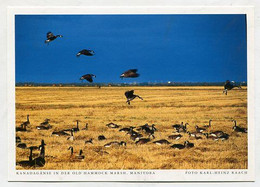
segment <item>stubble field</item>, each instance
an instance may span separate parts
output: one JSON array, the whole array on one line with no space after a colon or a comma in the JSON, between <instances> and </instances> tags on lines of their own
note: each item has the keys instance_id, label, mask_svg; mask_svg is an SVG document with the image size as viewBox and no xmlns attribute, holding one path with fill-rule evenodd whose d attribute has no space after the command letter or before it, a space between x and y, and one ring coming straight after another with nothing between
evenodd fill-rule
<instances>
[{"instance_id":1,"label":"stubble field","mask_svg":"<svg viewBox=\"0 0 260 187\"><path fill-rule=\"evenodd\" d=\"M247 89L233 90L226 95L222 94L223 87L102 87L101 89L93 87L16 87L16 126L20 126L22 122L26 121L26 115L30 114L30 124L25 132L15 132L27 146L40 145L42 138L46 144L45 156L46 164L40 168L28 168L32 169L61 170L78 169L247 169L247 152L248 147L247 134L236 133L232 131L233 124L230 120L235 119L239 126L247 127ZM202 126L208 123L209 119L212 119L212 126L208 131L222 130L230 135L229 139L225 141L217 141L209 140L204 137L200 140L194 140L187 134L182 133L183 137L178 140L169 140L168 136L174 134L173 124L183 122L189 123L188 131L195 131L195 125ZM124 127L155 124L158 131L154 133L155 139L145 145L137 145L123 132L119 132L119 129L112 129L105 126L111 121ZM76 120L79 120L79 129L85 128L85 123L89 124L88 130L76 132L74 141L70 141L65 137L50 136L55 131L76 127ZM183 143L186 139L195 144L194 148L179 150L172 149L169 145L155 145L152 141L166 139L172 144ZM140 95L144 100L135 99L130 106L126 104L124 91L135 89L135 94ZM16 148L16 162L28 159L29 149ZM69 146L73 146L76 156L81 148L85 156L84 160L75 160L70 155ZM37 130L36 127L47 118L49 118L53 129L47 130ZM105 148L104 144L113 141L126 141L127 147L113 147ZM108 139L101 141L97 140L98 135L103 135ZM85 140L93 138L93 145L85 144ZM34 158L38 155L40 151L34 150ZM28 169L17 165L15 169Z\"/></svg>"}]
</instances>

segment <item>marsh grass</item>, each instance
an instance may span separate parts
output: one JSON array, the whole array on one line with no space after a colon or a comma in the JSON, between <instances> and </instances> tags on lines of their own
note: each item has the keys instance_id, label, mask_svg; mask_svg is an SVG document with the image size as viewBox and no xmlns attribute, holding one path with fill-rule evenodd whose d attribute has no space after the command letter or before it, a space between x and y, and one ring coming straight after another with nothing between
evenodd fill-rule
<instances>
[{"instance_id":1,"label":"marsh grass","mask_svg":"<svg viewBox=\"0 0 260 187\"><path fill-rule=\"evenodd\" d=\"M40 141L44 138L46 145L46 163L44 167L39 169L55 169L59 170L66 169L247 169L247 135L232 132L232 124L231 119L236 119L239 126L247 127L247 89L229 91L227 96L222 94L222 87L126 87L105 87L100 89L84 87L60 87L16 87L16 127L26 120L26 115L30 113L30 120L31 124L28 128L28 132L17 132L16 135L21 137L22 141L28 145L40 145ZM210 131L221 130L231 135L228 141L211 141L204 138L200 140L191 139L186 133L179 141L167 140L173 143L183 143L186 139L195 144L195 148L180 150L172 150L169 145L160 146L150 143L138 146L124 133L114 129L110 129L104 125L110 122L118 123L122 127L142 125L146 123L155 124L158 130L155 134L155 140L166 139L173 133L172 123L189 122L188 131L195 131L195 125L203 126L209 119L213 119ZM71 128L76 126L76 120L80 120L80 129L85 128L85 123L89 123L89 130L75 133L75 141L71 142L65 137L57 137L51 136L52 131ZM130 106L125 103L124 91L134 89L135 93L143 97L143 101L137 99L132 102ZM127 147L109 148L103 148L104 144L114 140L127 142ZM16 161L28 160L29 150L16 148ZM73 159L70 155L69 146L73 146L76 154L82 149L86 158L81 161ZM36 130L36 126L40 124L46 118L52 119L49 123L53 126L51 130L41 131ZM102 134L108 139L98 142L97 137ZM84 141L93 138L93 145L85 145ZM35 157L40 151L34 151ZM18 165L16 169L24 169Z\"/></svg>"}]
</instances>

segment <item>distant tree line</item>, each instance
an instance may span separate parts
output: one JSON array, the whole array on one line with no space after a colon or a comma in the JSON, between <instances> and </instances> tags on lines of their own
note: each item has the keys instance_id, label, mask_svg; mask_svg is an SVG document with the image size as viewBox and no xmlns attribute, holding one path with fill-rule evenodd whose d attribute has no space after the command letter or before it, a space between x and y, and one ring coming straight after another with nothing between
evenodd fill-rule
<instances>
[{"instance_id":1,"label":"distant tree line","mask_svg":"<svg viewBox=\"0 0 260 187\"><path fill-rule=\"evenodd\" d=\"M29 82L26 82L22 83L16 83L16 86L19 87L51 87L49 86L56 87L120 87L139 86L222 86L226 83L224 82L165 82L157 83L153 82L133 83L39 83ZM236 82L237 85L246 86L247 86L247 83L245 82Z\"/></svg>"}]
</instances>

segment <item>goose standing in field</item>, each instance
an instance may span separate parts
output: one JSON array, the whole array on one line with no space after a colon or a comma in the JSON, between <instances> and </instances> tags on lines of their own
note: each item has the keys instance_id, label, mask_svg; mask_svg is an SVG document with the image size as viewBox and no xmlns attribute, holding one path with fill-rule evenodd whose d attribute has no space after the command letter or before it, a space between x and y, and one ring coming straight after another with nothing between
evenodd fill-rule
<instances>
[{"instance_id":1,"label":"goose standing in field","mask_svg":"<svg viewBox=\"0 0 260 187\"><path fill-rule=\"evenodd\" d=\"M218 137L220 140L225 141L223 140L228 140L229 139L229 135L225 133L224 135Z\"/></svg>"},{"instance_id":2,"label":"goose standing in field","mask_svg":"<svg viewBox=\"0 0 260 187\"><path fill-rule=\"evenodd\" d=\"M164 139L159 140L152 142L157 145L166 145L170 144L170 142Z\"/></svg>"},{"instance_id":3,"label":"goose standing in field","mask_svg":"<svg viewBox=\"0 0 260 187\"><path fill-rule=\"evenodd\" d=\"M75 158L79 160L83 160L85 157L83 154L83 152L81 148L79 154L80 155L75 156Z\"/></svg>"},{"instance_id":4,"label":"goose standing in field","mask_svg":"<svg viewBox=\"0 0 260 187\"><path fill-rule=\"evenodd\" d=\"M84 50L79 51L76 56L79 57L81 55L92 56L96 53L92 50L82 49Z\"/></svg>"},{"instance_id":5,"label":"goose standing in field","mask_svg":"<svg viewBox=\"0 0 260 187\"><path fill-rule=\"evenodd\" d=\"M138 70L136 69L131 69L126 71L120 75L120 78L134 78L139 77L140 74L136 73Z\"/></svg>"},{"instance_id":6,"label":"goose standing in field","mask_svg":"<svg viewBox=\"0 0 260 187\"><path fill-rule=\"evenodd\" d=\"M224 135L226 134L222 131L213 131L215 132L210 132L209 135L212 136L219 137Z\"/></svg>"},{"instance_id":7,"label":"goose standing in field","mask_svg":"<svg viewBox=\"0 0 260 187\"><path fill-rule=\"evenodd\" d=\"M189 134L189 137L194 137L195 138L201 136L199 135L203 135L203 133L201 132L191 132L187 131L187 134Z\"/></svg>"},{"instance_id":8,"label":"goose standing in field","mask_svg":"<svg viewBox=\"0 0 260 187\"><path fill-rule=\"evenodd\" d=\"M71 131L71 136L67 138L67 140L72 141L74 141L75 140L73 132L74 132L73 128Z\"/></svg>"},{"instance_id":9,"label":"goose standing in field","mask_svg":"<svg viewBox=\"0 0 260 187\"><path fill-rule=\"evenodd\" d=\"M85 128L80 129L82 130L88 130L88 123L86 123L85 126Z\"/></svg>"},{"instance_id":10,"label":"goose standing in field","mask_svg":"<svg viewBox=\"0 0 260 187\"><path fill-rule=\"evenodd\" d=\"M26 127L27 126L23 124L22 123L20 127L16 127L16 132L22 132L27 131Z\"/></svg>"},{"instance_id":11,"label":"goose standing in field","mask_svg":"<svg viewBox=\"0 0 260 187\"><path fill-rule=\"evenodd\" d=\"M194 127L196 128L196 132L200 132L201 134L204 130L205 131L207 130L204 128L197 127L199 126L197 125Z\"/></svg>"},{"instance_id":12,"label":"goose standing in field","mask_svg":"<svg viewBox=\"0 0 260 187\"><path fill-rule=\"evenodd\" d=\"M243 128L238 126L237 127L236 120L231 120L234 122L233 131L244 133L247 133L247 128Z\"/></svg>"},{"instance_id":13,"label":"goose standing in field","mask_svg":"<svg viewBox=\"0 0 260 187\"><path fill-rule=\"evenodd\" d=\"M103 146L106 147L113 147L126 146L126 142L123 141L119 142L118 141L115 141L108 143Z\"/></svg>"},{"instance_id":14,"label":"goose standing in field","mask_svg":"<svg viewBox=\"0 0 260 187\"><path fill-rule=\"evenodd\" d=\"M181 128L182 125L183 127L183 122L180 123L182 124L176 124L172 125L173 128L177 130L177 129Z\"/></svg>"},{"instance_id":15,"label":"goose standing in field","mask_svg":"<svg viewBox=\"0 0 260 187\"><path fill-rule=\"evenodd\" d=\"M210 128L211 126L211 124L212 120L210 118L209 123L208 125L205 125L202 127L206 128Z\"/></svg>"},{"instance_id":16,"label":"goose standing in field","mask_svg":"<svg viewBox=\"0 0 260 187\"><path fill-rule=\"evenodd\" d=\"M45 43L50 44L48 43L54 40L59 37L64 37L61 35L55 35L51 32L48 32L47 35L47 40L46 38Z\"/></svg>"},{"instance_id":17,"label":"goose standing in field","mask_svg":"<svg viewBox=\"0 0 260 187\"><path fill-rule=\"evenodd\" d=\"M71 146L67 149L71 151L71 155L69 156L73 156L74 151L72 146Z\"/></svg>"},{"instance_id":18,"label":"goose standing in field","mask_svg":"<svg viewBox=\"0 0 260 187\"><path fill-rule=\"evenodd\" d=\"M131 91L127 91L126 90L125 95L127 99L126 104L127 102L129 106L130 105L130 101L134 100L136 97L137 97L142 100L143 100L143 98L139 96L134 94L134 90L129 90Z\"/></svg>"},{"instance_id":19,"label":"goose standing in field","mask_svg":"<svg viewBox=\"0 0 260 187\"><path fill-rule=\"evenodd\" d=\"M27 121L23 122L21 125L27 126L30 125L29 116L28 114L27 116Z\"/></svg>"},{"instance_id":20,"label":"goose standing in field","mask_svg":"<svg viewBox=\"0 0 260 187\"><path fill-rule=\"evenodd\" d=\"M34 159L33 161L35 166L42 167L45 165L45 147L46 143L45 145L44 140L42 140L41 143L40 147L39 145L40 152L40 156Z\"/></svg>"},{"instance_id":21,"label":"goose standing in field","mask_svg":"<svg viewBox=\"0 0 260 187\"><path fill-rule=\"evenodd\" d=\"M231 90L236 87L239 87L237 88L241 89L241 86L235 85L235 83L236 82L232 81L227 80L225 83L224 87L223 94L225 93L225 95L227 95L227 91L230 90Z\"/></svg>"},{"instance_id":22,"label":"goose standing in field","mask_svg":"<svg viewBox=\"0 0 260 187\"><path fill-rule=\"evenodd\" d=\"M81 77L80 78L81 81L85 80L91 83L93 82L93 78L91 77L96 77L96 75L92 74L87 74L85 75L84 75Z\"/></svg>"},{"instance_id":23,"label":"goose standing in field","mask_svg":"<svg viewBox=\"0 0 260 187\"><path fill-rule=\"evenodd\" d=\"M143 135L139 133L135 134L131 134L130 137L131 140L135 141L139 138L143 137Z\"/></svg>"},{"instance_id":24,"label":"goose standing in field","mask_svg":"<svg viewBox=\"0 0 260 187\"><path fill-rule=\"evenodd\" d=\"M72 132L78 132L80 130L79 127L79 120L76 120L76 127L71 129L72 130L74 131Z\"/></svg>"},{"instance_id":25,"label":"goose standing in field","mask_svg":"<svg viewBox=\"0 0 260 187\"><path fill-rule=\"evenodd\" d=\"M144 125L140 126L135 130L140 131L147 131L145 130L150 128L148 124L147 123Z\"/></svg>"},{"instance_id":26,"label":"goose standing in field","mask_svg":"<svg viewBox=\"0 0 260 187\"><path fill-rule=\"evenodd\" d=\"M39 130L48 130L52 128L52 127L49 123L48 125L44 125L36 126L36 129Z\"/></svg>"},{"instance_id":27,"label":"goose standing in field","mask_svg":"<svg viewBox=\"0 0 260 187\"><path fill-rule=\"evenodd\" d=\"M175 134L177 135L172 135L168 136L169 139L176 140L180 139L182 136L181 134Z\"/></svg>"},{"instance_id":28,"label":"goose standing in field","mask_svg":"<svg viewBox=\"0 0 260 187\"><path fill-rule=\"evenodd\" d=\"M130 126L129 128L125 127L127 128L123 128L118 131L120 132L128 132L134 129L135 128L137 127Z\"/></svg>"},{"instance_id":29,"label":"goose standing in field","mask_svg":"<svg viewBox=\"0 0 260 187\"><path fill-rule=\"evenodd\" d=\"M106 124L107 127L112 128L119 128L120 126L116 124L111 122L111 123Z\"/></svg>"},{"instance_id":30,"label":"goose standing in field","mask_svg":"<svg viewBox=\"0 0 260 187\"><path fill-rule=\"evenodd\" d=\"M19 165L23 167L32 167L34 163L32 159L32 157L33 149L30 149L29 160L28 160L17 162L17 165Z\"/></svg>"}]
</instances>

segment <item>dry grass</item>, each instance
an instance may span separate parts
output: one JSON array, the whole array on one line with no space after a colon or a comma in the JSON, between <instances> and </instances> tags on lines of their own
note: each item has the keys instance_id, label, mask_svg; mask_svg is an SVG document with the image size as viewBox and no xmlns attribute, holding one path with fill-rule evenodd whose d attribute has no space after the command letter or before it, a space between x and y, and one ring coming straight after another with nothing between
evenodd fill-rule
<instances>
[{"instance_id":1,"label":"dry grass","mask_svg":"<svg viewBox=\"0 0 260 187\"><path fill-rule=\"evenodd\" d=\"M227 96L222 94L222 87L150 87L122 88L105 87L100 89L83 87L64 88L50 87L27 88L17 87L16 92L16 127L26 120L26 115L30 114L31 124L26 132L16 132L17 136L21 137L22 141L28 145L39 145L42 138L46 143L46 165L41 169L162 169L247 169L247 134L232 133L232 119L236 119L240 126L247 127L247 89L229 91ZM146 123L155 124L158 130L155 134L155 140L166 139L173 131L172 124L183 121L190 124L188 130L193 131L196 124L200 126L208 123L209 118L213 120L211 130L222 130L231 135L228 141L211 141L204 138L200 140L189 140L195 144L195 148L180 150L174 150L167 146L159 146L152 143L139 146L135 145L128 135L115 129L110 129L104 125L110 122L119 123L122 127L142 125ZM89 130L75 133L76 141L70 142L64 137L55 137L51 136L52 131L75 127L76 120L80 120L80 128L84 128L84 123L89 122ZM135 93L143 97L143 101L136 99L128 106L125 102L124 92L131 89L135 89ZM82 161L76 161L70 157L69 146L73 146L76 153L82 148L86 158ZM127 141L127 147L111 148L103 148L104 144L114 140ZM51 119L50 123L54 127L50 130L44 131L36 130L36 126L46 118ZM28 160L29 150L16 148L16 161ZM181 143L191 138L186 134L179 141L168 140L172 143ZM90 138L94 138L94 145L85 145L84 141ZM107 140L99 142L96 137L101 134L105 135ZM105 150L110 154L103 154L98 150ZM19 165L16 169L23 169Z\"/></svg>"}]
</instances>

